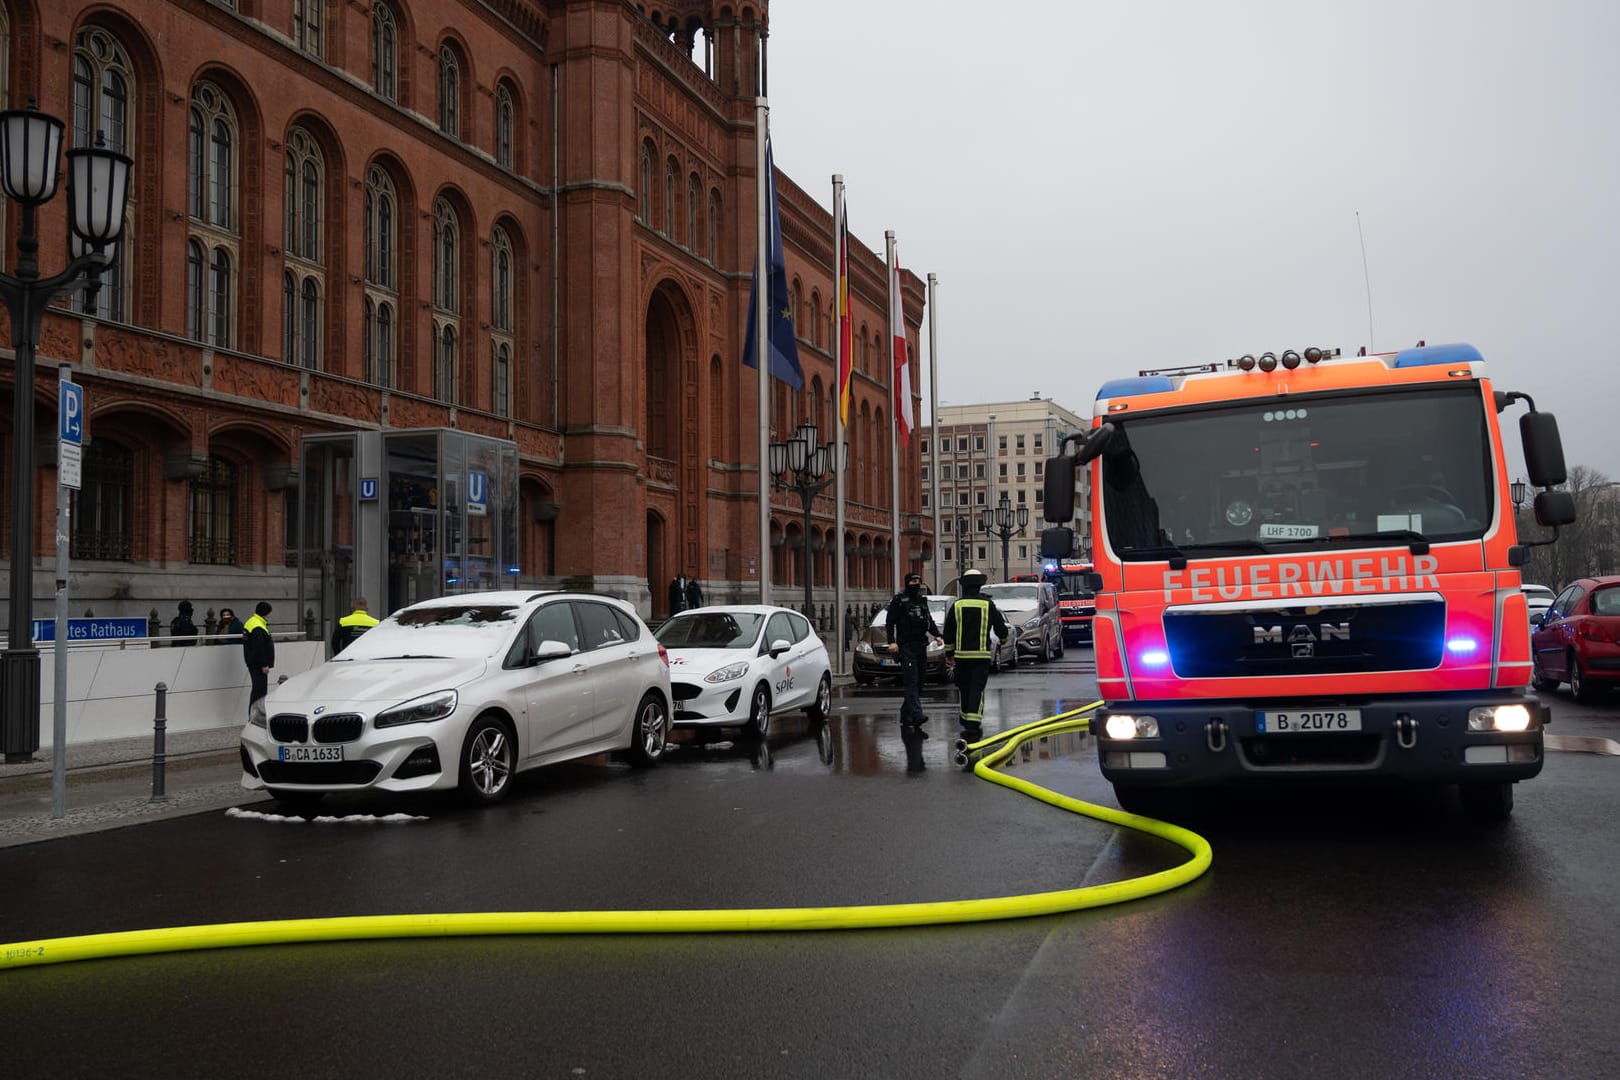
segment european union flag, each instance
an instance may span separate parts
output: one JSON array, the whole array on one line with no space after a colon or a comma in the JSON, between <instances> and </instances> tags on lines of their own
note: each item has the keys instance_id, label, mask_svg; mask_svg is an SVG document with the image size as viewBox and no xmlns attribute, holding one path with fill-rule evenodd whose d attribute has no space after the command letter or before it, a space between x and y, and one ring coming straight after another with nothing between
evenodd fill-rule
<instances>
[{"instance_id":1,"label":"european union flag","mask_svg":"<svg viewBox=\"0 0 1620 1080\"><path fill-rule=\"evenodd\" d=\"M769 370L771 376L787 383L795 389L803 389L804 380L795 337L783 251L782 236L774 177L774 162L770 142L767 136L766 155L766 214L768 225L769 273L768 286L769 308L768 312ZM755 346L758 269L756 257L749 298L747 324L742 359L743 365L758 368Z\"/></svg>"}]
</instances>

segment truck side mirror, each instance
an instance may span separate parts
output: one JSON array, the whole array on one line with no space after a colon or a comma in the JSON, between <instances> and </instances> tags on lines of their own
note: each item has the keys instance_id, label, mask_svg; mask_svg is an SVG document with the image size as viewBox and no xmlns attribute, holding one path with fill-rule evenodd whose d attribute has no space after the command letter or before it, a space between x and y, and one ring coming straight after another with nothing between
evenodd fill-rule
<instances>
[{"instance_id":1,"label":"truck side mirror","mask_svg":"<svg viewBox=\"0 0 1620 1080\"><path fill-rule=\"evenodd\" d=\"M1056 526L1043 529L1041 533L1040 556L1044 559L1068 559L1073 555L1074 534L1072 529L1066 526Z\"/></svg>"},{"instance_id":2,"label":"truck side mirror","mask_svg":"<svg viewBox=\"0 0 1620 1080\"><path fill-rule=\"evenodd\" d=\"M1065 454L1046 459L1044 467L1043 517L1046 521L1066 526L1074 518L1074 489L1076 470L1075 457ZM1066 557L1071 553L1066 550L1062 554ZM1043 538L1043 556L1048 554L1044 549Z\"/></svg>"},{"instance_id":3,"label":"truck side mirror","mask_svg":"<svg viewBox=\"0 0 1620 1080\"><path fill-rule=\"evenodd\" d=\"M1567 474L1562 446L1555 417L1547 412L1528 412L1520 418L1521 441L1530 482L1537 487L1551 487L1565 482ZM1537 502L1539 516L1540 499L1538 495Z\"/></svg>"},{"instance_id":4,"label":"truck side mirror","mask_svg":"<svg viewBox=\"0 0 1620 1080\"><path fill-rule=\"evenodd\" d=\"M1534 512L1537 523L1545 527L1557 527L1573 523L1577 519L1576 505L1572 494L1566 491L1543 491L1536 494L1534 505Z\"/></svg>"}]
</instances>

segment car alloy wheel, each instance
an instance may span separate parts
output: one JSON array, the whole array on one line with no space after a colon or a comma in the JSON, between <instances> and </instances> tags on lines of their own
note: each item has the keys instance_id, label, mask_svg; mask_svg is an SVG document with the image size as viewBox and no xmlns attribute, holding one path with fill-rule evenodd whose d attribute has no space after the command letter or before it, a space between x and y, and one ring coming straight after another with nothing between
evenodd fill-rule
<instances>
[{"instance_id":1,"label":"car alloy wheel","mask_svg":"<svg viewBox=\"0 0 1620 1080\"><path fill-rule=\"evenodd\" d=\"M506 725L494 717L483 717L475 722L466 739L462 755L461 786L468 795L480 802L494 802L504 797L510 788L515 762L514 742Z\"/></svg>"},{"instance_id":2,"label":"car alloy wheel","mask_svg":"<svg viewBox=\"0 0 1620 1080\"><path fill-rule=\"evenodd\" d=\"M633 763L644 766L656 764L663 755L668 737L668 713L660 697L655 693L649 692L641 700L637 708L632 728L630 756Z\"/></svg>"},{"instance_id":3,"label":"car alloy wheel","mask_svg":"<svg viewBox=\"0 0 1620 1080\"><path fill-rule=\"evenodd\" d=\"M1532 662L1532 686L1539 691L1552 691L1557 689L1560 681L1547 676L1542 669L1539 659L1533 655Z\"/></svg>"},{"instance_id":4,"label":"car alloy wheel","mask_svg":"<svg viewBox=\"0 0 1620 1080\"><path fill-rule=\"evenodd\" d=\"M1581 666L1578 656L1571 654L1569 660L1569 680L1571 695L1577 701L1583 703L1589 703L1595 700L1597 695Z\"/></svg>"},{"instance_id":5,"label":"car alloy wheel","mask_svg":"<svg viewBox=\"0 0 1620 1080\"><path fill-rule=\"evenodd\" d=\"M755 689L750 702L749 715L745 730L752 736L763 739L768 736L770 725L770 702L769 691L763 683Z\"/></svg>"},{"instance_id":6,"label":"car alloy wheel","mask_svg":"<svg viewBox=\"0 0 1620 1080\"><path fill-rule=\"evenodd\" d=\"M807 711L810 719L814 722L819 723L825 721L830 714L831 704L831 679L830 674L824 674L820 681L814 701Z\"/></svg>"}]
</instances>

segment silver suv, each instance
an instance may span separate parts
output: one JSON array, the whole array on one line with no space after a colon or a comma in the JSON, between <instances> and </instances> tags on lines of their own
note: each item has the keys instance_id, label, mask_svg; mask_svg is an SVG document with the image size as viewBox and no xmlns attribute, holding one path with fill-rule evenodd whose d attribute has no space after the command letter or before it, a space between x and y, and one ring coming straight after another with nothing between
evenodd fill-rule
<instances>
[{"instance_id":1,"label":"silver suv","mask_svg":"<svg viewBox=\"0 0 1620 1080\"><path fill-rule=\"evenodd\" d=\"M1064 650L1063 633L1058 599L1054 585L1047 582L1014 582L988 585L981 588L981 594L994 602L1008 622L1017 646L1018 655L1045 661L1062 657Z\"/></svg>"}]
</instances>

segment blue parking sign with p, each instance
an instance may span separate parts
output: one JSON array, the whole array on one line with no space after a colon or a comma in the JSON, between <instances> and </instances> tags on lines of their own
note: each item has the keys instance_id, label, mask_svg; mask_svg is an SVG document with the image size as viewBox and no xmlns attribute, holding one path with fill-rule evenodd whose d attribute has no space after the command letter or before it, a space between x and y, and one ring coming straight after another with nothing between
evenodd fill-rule
<instances>
[{"instance_id":1,"label":"blue parking sign with p","mask_svg":"<svg viewBox=\"0 0 1620 1080\"><path fill-rule=\"evenodd\" d=\"M59 384L61 393L60 402L60 426L59 437L62 442L78 445L82 445L84 402L84 391L82 386L68 381L63 381Z\"/></svg>"}]
</instances>

